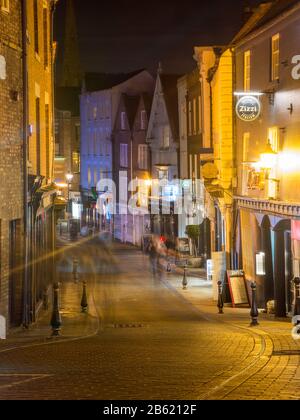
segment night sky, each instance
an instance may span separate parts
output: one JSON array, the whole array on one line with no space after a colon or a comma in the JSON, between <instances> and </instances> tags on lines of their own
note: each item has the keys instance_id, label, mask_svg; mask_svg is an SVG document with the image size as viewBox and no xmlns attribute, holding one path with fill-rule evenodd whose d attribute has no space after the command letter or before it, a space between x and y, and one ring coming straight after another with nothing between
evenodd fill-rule
<instances>
[{"instance_id":1,"label":"night sky","mask_svg":"<svg viewBox=\"0 0 300 420\"><path fill-rule=\"evenodd\" d=\"M245 6L259 3L259 0L185 0L178 1L164 0L73 0L76 10L81 61L84 71L113 73L128 72L143 68L155 71L160 60L165 72L179 73L183 74L193 69L196 64L193 59L193 45L227 44L242 25L243 19L243 11ZM57 39L62 46L64 30L64 6L65 0L60 0L57 9L55 26Z\"/></svg>"}]
</instances>

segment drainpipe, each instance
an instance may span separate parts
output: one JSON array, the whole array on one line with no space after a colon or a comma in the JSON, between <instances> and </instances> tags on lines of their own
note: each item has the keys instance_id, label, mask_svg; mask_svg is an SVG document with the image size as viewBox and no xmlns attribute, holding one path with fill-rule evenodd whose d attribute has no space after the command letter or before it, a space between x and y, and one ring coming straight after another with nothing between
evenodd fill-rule
<instances>
[{"instance_id":1,"label":"drainpipe","mask_svg":"<svg viewBox=\"0 0 300 420\"><path fill-rule=\"evenodd\" d=\"M236 234L238 215L238 210L235 201L233 197L232 214L232 236L231 241L232 239L231 250L231 269L240 269L239 264L236 257ZM235 115L233 109L233 162L234 176L237 180L237 169L238 171L237 164L237 128ZM232 77L233 83L232 88L234 93L236 90L236 61L235 50L231 46L230 51L232 55L232 69L233 73ZM236 186L232 190L234 196L236 192Z\"/></svg>"},{"instance_id":2,"label":"drainpipe","mask_svg":"<svg viewBox=\"0 0 300 420\"><path fill-rule=\"evenodd\" d=\"M24 226L23 239L24 259L23 300L22 323L25 328L28 328L30 322L29 293L29 266L28 262L29 248L29 240L28 235L29 231L28 220L28 168L27 164L28 144L28 88L27 65L27 0L22 0L21 8L22 6L22 68L23 90L23 175L24 179L23 188L23 199L24 203L23 224Z\"/></svg>"}]
</instances>

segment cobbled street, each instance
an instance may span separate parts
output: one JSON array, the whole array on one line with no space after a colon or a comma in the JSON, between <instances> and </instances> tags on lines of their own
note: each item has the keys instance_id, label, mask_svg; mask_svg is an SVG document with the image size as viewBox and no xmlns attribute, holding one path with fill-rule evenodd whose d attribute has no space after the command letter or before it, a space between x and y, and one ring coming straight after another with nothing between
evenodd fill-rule
<instances>
[{"instance_id":1,"label":"cobbled street","mask_svg":"<svg viewBox=\"0 0 300 420\"><path fill-rule=\"evenodd\" d=\"M218 317L215 306L197 306L172 285L172 276L162 275L158 278L153 279L147 257L138 250L119 244L108 247L95 240L60 249L58 272L61 284L62 337L54 340L46 339L39 341L39 335L50 334L49 322L41 320L41 328L31 333L32 341L17 342L17 335L5 344L0 342L0 399L7 399L169 399L300 399L299 345L291 339L289 323L265 319L257 329L250 329L248 319L233 312L223 318ZM89 300L89 314L80 314L81 280L86 280ZM72 260L75 256L79 259L79 283L75 283L72 277ZM280 350L284 355L273 353Z\"/></svg>"}]
</instances>

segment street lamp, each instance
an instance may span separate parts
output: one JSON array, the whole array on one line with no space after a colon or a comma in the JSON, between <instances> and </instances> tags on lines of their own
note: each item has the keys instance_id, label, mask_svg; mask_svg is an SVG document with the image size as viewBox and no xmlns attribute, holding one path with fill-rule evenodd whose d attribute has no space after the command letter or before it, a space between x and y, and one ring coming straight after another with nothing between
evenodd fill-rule
<instances>
[{"instance_id":1,"label":"street lamp","mask_svg":"<svg viewBox=\"0 0 300 420\"><path fill-rule=\"evenodd\" d=\"M268 142L263 152L261 153L260 158L260 164L261 168L267 170L265 171L270 171L275 167L277 159L277 154L273 149L270 140L268 140Z\"/></svg>"},{"instance_id":2,"label":"street lamp","mask_svg":"<svg viewBox=\"0 0 300 420\"><path fill-rule=\"evenodd\" d=\"M68 199L69 201L70 190L70 186L72 183L74 176L73 174L69 172L66 176L66 178L68 186Z\"/></svg>"}]
</instances>

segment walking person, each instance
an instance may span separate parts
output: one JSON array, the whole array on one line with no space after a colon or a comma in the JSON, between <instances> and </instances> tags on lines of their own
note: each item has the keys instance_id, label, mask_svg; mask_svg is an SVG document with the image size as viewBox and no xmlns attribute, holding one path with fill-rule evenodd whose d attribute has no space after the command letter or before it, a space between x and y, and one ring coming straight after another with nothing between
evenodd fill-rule
<instances>
[{"instance_id":1,"label":"walking person","mask_svg":"<svg viewBox=\"0 0 300 420\"><path fill-rule=\"evenodd\" d=\"M156 278L158 273L158 259L159 257L156 244L154 243L153 239L152 239L149 245L148 250L150 263L152 271L154 278Z\"/></svg>"}]
</instances>

